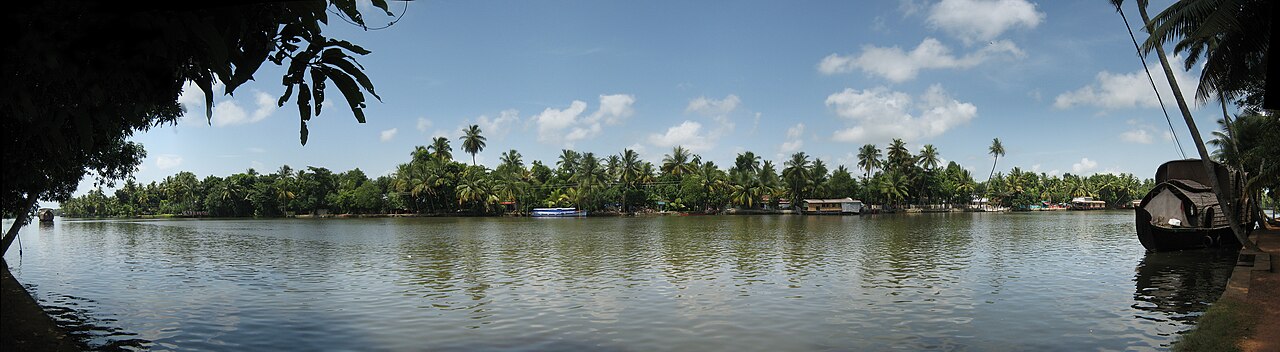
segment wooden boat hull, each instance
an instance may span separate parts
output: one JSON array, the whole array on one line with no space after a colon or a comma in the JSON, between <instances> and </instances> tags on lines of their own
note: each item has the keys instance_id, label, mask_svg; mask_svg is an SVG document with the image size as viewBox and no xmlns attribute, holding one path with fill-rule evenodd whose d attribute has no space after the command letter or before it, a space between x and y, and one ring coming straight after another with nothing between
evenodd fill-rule
<instances>
[{"instance_id":1,"label":"wooden boat hull","mask_svg":"<svg viewBox=\"0 0 1280 352\"><path fill-rule=\"evenodd\" d=\"M1139 209L1135 213L1138 238L1142 245L1149 251L1161 252L1218 247L1237 247L1242 246L1229 227L1205 228L1169 228L1152 225L1149 213Z\"/></svg>"}]
</instances>

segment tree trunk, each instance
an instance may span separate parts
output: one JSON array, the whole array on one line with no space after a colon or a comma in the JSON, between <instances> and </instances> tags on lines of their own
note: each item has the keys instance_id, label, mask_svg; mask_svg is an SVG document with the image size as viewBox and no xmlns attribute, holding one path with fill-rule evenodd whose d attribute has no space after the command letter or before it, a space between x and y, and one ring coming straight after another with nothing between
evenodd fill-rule
<instances>
[{"instance_id":1,"label":"tree trunk","mask_svg":"<svg viewBox=\"0 0 1280 352\"><path fill-rule=\"evenodd\" d=\"M10 228L5 234L0 242L3 248L0 252L1 257L10 247L17 237L19 230L26 225L31 217L29 213L30 209L34 206L37 200L36 193L31 192L24 203L26 205L15 212L15 221Z\"/></svg>"},{"instance_id":2,"label":"tree trunk","mask_svg":"<svg viewBox=\"0 0 1280 352\"><path fill-rule=\"evenodd\" d=\"M1246 233L1237 216L1237 210L1233 208L1236 204L1235 200L1225 193L1225 188L1219 179L1213 162L1208 152L1202 137L1194 121L1184 97L1181 92L1173 72L1163 48L1158 48L1156 52L1173 93L1175 99L1187 125L1211 184L1213 190L1236 238L1247 249L1255 251L1259 250L1258 246L1248 240ZM1143 3L1139 3L1138 9L1147 33L1152 33L1149 16Z\"/></svg>"},{"instance_id":3,"label":"tree trunk","mask_svg":"<svg viewBox=\"0 0 1280 352\"><path fill-rule=\"evenodd\" d=\"M989 183L994 174L994 171L996 167L998 160L998 155L995 155L994 157L992 170L990 174L989 173L988 183Z\"/></svg>"}]
</instances>

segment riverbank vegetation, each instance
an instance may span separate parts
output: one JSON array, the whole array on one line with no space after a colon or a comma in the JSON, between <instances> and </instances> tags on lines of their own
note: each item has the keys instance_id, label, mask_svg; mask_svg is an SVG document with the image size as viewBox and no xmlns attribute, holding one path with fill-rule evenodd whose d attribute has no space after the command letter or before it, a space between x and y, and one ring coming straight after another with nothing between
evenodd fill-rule
<instances>
[{"instance_id":1,"label":"riverbank vegetation","mask_svg":"<svg viewBox=\"0 0 1280 352\"><path fill-rule=\"evenodd\" d=\"M222 177L180 172L157 182L142 184L129 180L110 194L99 188L63 203L63 215L79 217L126 217L166 214L221 217L275 217L296 214L456 214L489 215L526 212L535 207L575 207L591 211L627 213L661 210L712 213L727 209L777 209L784 201L811 198L853 198L892 209L924 205L948 207L963 206L975 198L988 198L992 203L1017 208L1068 202L1073 197L1093 197L1119 206L1141 196L1152 187L1152 180L1141 180L1131 174L1051 175L1027 171L1016 166L1006 173L993 171L990 181L975 182L969 170L952 161L942 166L940 150L929 144L914 153L898 138L883 149L871 144L860 147L855 168L830 164L800 151L779 165L749 151L738 154L732 165L722 167L678 146L655 162L642 160L633 149L610 155L565 149L554 162L526 161L516 149L501 153L499 166L491 168L454 161L449 138L436 137L429 146L419 146L389 175L371 177L359 169L337 172L319 166L296 169L286 165L268 174L253 170ZM467 155L484 150L482 131L471 125L461 140Z\"/></svg>"}]
</instances>

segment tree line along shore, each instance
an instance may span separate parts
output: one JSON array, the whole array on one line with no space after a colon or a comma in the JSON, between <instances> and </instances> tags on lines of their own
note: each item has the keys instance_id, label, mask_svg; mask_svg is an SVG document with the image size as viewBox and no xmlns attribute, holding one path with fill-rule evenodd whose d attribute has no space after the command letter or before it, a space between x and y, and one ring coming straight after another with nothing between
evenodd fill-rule
<instances>
[{"instance_id":1,"label":"tree line along shore","mask_svg":"<svg viewBox=\"0 0 1280 352\"><path fill-rule=\"evenodd\" d=\"M1036 205L1068 203L1073 197L1092 197L1120 207L1145 194L1154 185L1151 179L1140 180L1132 174L1056 175L1026 171L1016 166L1006 173L995 171L1004 146L996 138L989 149L994 160L988 181L976 182L969 171L952 161L942 166L940 151L930 144L913 153L900 138L894 140L882 150L872 143L860 147L854 169L841 165L833 167L800 151L778 166L749 151L740 153L725 169L677 145L657 163L642 160L634 149L607 156L565 149L552 164L536 160L526 164L518 150L503 151L496 169L455 161L449 138L437 137L429 145L414 148L407 163L399 164L391 174L371 178L359 169L336 173L324 167L293 168L285 164L270 174L251 169L224 177L208 176L202 179L186 170L145 185L128 179L110 195L99 188L63 203L60 214L71 217L269 217L350 214L359 216L396 215L483 215L526 214L535 207L573 207L597 213L642 213L659 211L717 213L725 210L776 209L789 200L850 197L887 211L923 206L960 207L977 198L987 198L990 204L1022 210ZM463 130L462 151L473 155L485 149L484 138L476 125Z\"/></svg>"}]
</instances>

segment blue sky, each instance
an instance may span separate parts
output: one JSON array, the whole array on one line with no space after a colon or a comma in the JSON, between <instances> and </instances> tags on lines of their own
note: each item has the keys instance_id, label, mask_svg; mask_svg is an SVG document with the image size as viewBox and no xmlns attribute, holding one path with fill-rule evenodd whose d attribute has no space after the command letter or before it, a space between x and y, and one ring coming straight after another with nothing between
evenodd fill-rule
<instances>
[{"instance_id":1,"label":"blue sky","mask_svg":"<svg viewBox=\"0 0 1280 352\"><path fill-rule=\"evenodd\" d=\"M155 181L182 170L223 176L253 168L268 174L284 163L293 167L322 166L338 172L359 167L372 177L390 173L413 149L439 134L452 138L457 160L471 162L456 141L464 124L481 124L489 145L476 159L494 167L501 152L515 148L529 161L553 162L563 147L609 155L630 147L655 164L675 145L683 145L724 167L744 149L779 163L794 151L804 151L829 163L855 167L854 153L865 142L884 147L891 138L903 138L913 150L934 143L945 160L958 162L983 180L993 163L986 150L992 138L1000 138L1007 150L998 169L1015 167L1049 173L1129 172L1149 178L1160 163L1180 157L1120 18L1106 1L945 0L863 2L824 1L414 1L401 21L389 29L367 32L333 18L326 34L358 43L374 52L359 58L383 99L369 103L367 124L357 124L334 89L322 114L311 121L309 144L299 145L297 109L290 105L275 109L273 102L282 92L279 68L268 64L233 96L217 96L212 124L205 118L197 90L182 98L190 113L179 123L134 136L150 153L136 177L141 182ZM1169 94L1164 95L1188 155L1195 151ZM1205 135L1213 130L1216 108L1197 108L1197 120ZM1189 96L1194 90L1198 72L1181 73L1180 83ZM366 10L371 26L392 20ZM1168 1L1152 1L1152 14L1167 6ZM392 3L397 14L405 4Z\"/></svg>"}]
</instances>

